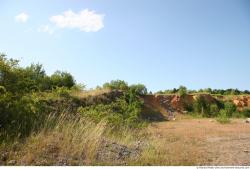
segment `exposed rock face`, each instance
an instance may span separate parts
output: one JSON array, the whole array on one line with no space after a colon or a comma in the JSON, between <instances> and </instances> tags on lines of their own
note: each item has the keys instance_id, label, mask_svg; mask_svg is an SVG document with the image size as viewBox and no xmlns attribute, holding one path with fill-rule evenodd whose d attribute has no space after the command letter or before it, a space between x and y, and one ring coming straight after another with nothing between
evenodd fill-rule
<instances>
[{"instance_id":1,"label":"exposed rock face","mask_svg":"<svg viewBox=\"0 0 250 169\"><path fill-rule=\"evenodd\" d=\"M245 107L250 107L250 96L240 96L238 97L234 97L233 99L233 103L240 109L244 108Z\"/></svg>"},{"instance_id":2,"label":"exposed rock face","mask_svg":"<svg viewBox=\"0 0 250 169\"><path fill-rule=\"evenodd\" d=\"M174 119L174 114L177 113L185 113L187 109L191 106L198 97L205 101L205 102L210 104L214 104L218 103L219 100L224 100L226 99L222 96L213 96L209 94L189 95L190 94L181 97L177 95L147 95L143 97L145 107L146 107L150 108L152 112L158 111L159 112L167 119L171 120ZM237 107L240 110L245 107L250 107L250 96L237 96L232 99L231 99L227 101L232 101Z\"/></svg>"}]
</instances>

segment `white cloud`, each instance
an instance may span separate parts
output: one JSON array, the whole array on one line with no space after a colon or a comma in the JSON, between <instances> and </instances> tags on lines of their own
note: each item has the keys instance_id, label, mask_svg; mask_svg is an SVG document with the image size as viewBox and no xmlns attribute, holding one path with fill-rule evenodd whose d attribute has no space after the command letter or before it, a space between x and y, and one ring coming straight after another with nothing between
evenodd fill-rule
<instances>
[{"instance_id":1,"label":"white cloud","mask_svg":"<svg viewBox=\"0 0 250 169\"><path fill-rule=\"evenodd\" d=\"M46 25L42 25L42 26L38 28L38 32L50 33L48 34L52 35L54 33L54 29L52 28L50 27L52 26Z\"/></svg>"},{"instance_id":2,"label":"white cloud","mask_svg":"<svg viewBox=\"0 0 250 169\"><path fill-rule=\"evenodd\" d=\"M29 17L28 14L24 13L22 13L18 14L16 17L15 15L15 20L18 22L22 23L26 23L27 22Z\"/></svg>"},{"instance_id":3,"label":"white cloud","mask_svg":"<svg viewBox=\"0 0 250 169\"><path fill-rule=\"evenodd\" d=\"M96 32L103 28L104 26L103 19L104 21L104 15L102 14L98 14L94 11L91 11L87 9L84 9L78 13L74 13L74 12L70 10L63 12L63 14L61 15L57 15L50 17L50 21L60 28L76 28L81 30L79 31L90 32Z\"/></svg>"}]
</instances>

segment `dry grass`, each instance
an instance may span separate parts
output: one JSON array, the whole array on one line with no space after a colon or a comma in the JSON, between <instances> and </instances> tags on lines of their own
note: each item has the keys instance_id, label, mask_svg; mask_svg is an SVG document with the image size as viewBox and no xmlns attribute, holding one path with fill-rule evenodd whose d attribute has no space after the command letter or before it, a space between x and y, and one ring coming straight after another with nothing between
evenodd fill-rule
<instances>
[{"instance_id":1,"label":"dry grass","mask_svg":"<svg viewBox=\"0 0 250 169\"><path fill-rule=\"evenodd\" d=\"M95 96L102 95L102 94L111 92L111 90L109 89L95 89L91 90L88 90L80 92L74 92L73 91L72 96L80 97L78 98L85 98L91 96Z\"/></svg>"},{"instance_id":2,"label":"dry grass","mask_svg":"<svg viewBox=\"0 0 250 169\"><path fill-rule=\"evenodd\" d=\"M33 134L22 142L19 140L13 144L3 146L0 149L0 156L5 148L9 153L9 157L5 164L12 160L16 161L15 165L88 165L98 165L100 164L97 158L97 154L100 149L104 140L129 147L133 147L138 140L144 138L143 131L137 130L125 129L114 132L111 128L107 126L105 120L97 124L82 118L72 118L64 114L59 117L49 116L46 121L45 126L37 133ZM106 163L101 162L102 165L107 165L112 164L110 161ZM113 162L116 164L117 160Z\"/></svg>"},{"instance_id":3,"label":"dry grass","mask_svg":"<svg viewBox=\"0 0 250 169\"><path fill-rule=\"evenodd\" d=\"M243 151L250 149L250 145L249 143L250 139L249 135L250 129L249 125L242 122L242 120L235 119L234 118L230 124L221 124L211 119L185 119L183 118L176 121L156 123L154 125L150 126L148 130L150 134L149 145L143 152L141 157L134 163L138 165L243 165L250 164L249 155Z\"/></svg>"},{"instance_id":4,"label":"dry grass","mask_svg":"<svg viewBox=\"0 0 250 169\"><path fill-rule=\"evenodd\" d=\"M95 124L84 119L71 119L63 115L59 119L51 116L47 119L46 125L42 131L29 137L22 143L15 143L10 146L9 160L15 160L17 165L113 165L117 164L138 165L174 166L179 165L241 165L250 164L249 155L243 151L250 149L250 136L249 138L250 129L249 124L243 123L242 120L235 119L229 124L221 124L211 119L193 119L183 116L178 116L177 121L162 122L154 123L145 130L134 130L126 129L118 131L114 131L107 127L105 122ZM102 146L103 138L120 145L124 145L130 148L134 148L135 144L140 142L140 154L137 158L131 159L125 159L123 164L116 161L101 162L95 157Z\"/></svg>"},{"instance_id":5,"label":"dry grass","mask_svg":"<svg viewBox=\"0 0 250 169\"><path fill-rule=\"evenodd\" d=\"M76 120L68 119L63 114L58 120L54 120L52 116L48 119L47 124L42 131L27 138L24 144L20 144L18 150L16 151L12 147L12 151L10 155L12 159L16 160L18 165L91 165L95 161L95 157L97 149L103 137L106 126L105 122L101 122L97 125L84 119L80 119Z\"/></svg>"}]
</instances>

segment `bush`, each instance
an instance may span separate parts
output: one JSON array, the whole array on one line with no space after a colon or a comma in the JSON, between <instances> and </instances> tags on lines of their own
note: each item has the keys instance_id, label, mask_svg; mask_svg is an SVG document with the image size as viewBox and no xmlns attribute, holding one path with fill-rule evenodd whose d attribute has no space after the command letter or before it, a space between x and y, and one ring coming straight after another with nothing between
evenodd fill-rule
<instances>
[{"instance_id":1,"label":"bush","mask_svg":"<svg viewBox=\"0 0 250 169\"><path fill-rule=\"evenodd\" d=\"M69 97L70 95L70 90L68 88L64 87L56 87L56 88L52 90L52 93L57 96L60 97Z\"/></svg>"},{"instance_id":2,"label":"bush","mask_svg":"<svg viewBox=\"0 0 250 169\"><path fill-rule=\"evenodd\" d=\"M244 117L248 117L249 119L250 115L250 109L249 108L245 108L242 110L242 115L243 113Z\"/></svg>"},{"instance_id":3,"label":"bush","mask_svg":"<svg viewBox=\"0 0 250 169\"><path fill-rule=\"evenodd\" d=\"M70 88L74 86L75 85L75 81L73 77L70 73L58 71L57 71L52 75L51 76L51 82L53 87L65 87Z\"/></svg>"},{"instance_id":4,"label":"bush","mask_svg":"<svg viewBox=\"0 0 250 169\"><path fill-rule=\"evenodd\" d=\"M178 90L178 93L180 97L185 96L187 93L187 88L184 86L180 86Z\"/></svg>"},{"instance_id":5,"label":"bush","mask_svg":"<svg viewBox=\"0 0 250 169\"><path fill-rule=\"evenodd\" d=\"M210 113L211 117L216 117L218 114L220 110L218 106L216 105L218 104L214 104L210 105Z\"/></svg>"},{"instance_id":6,"label":"bush","mask_svg":"<svg viewBox=\"0 0 250 169\"><path fill-rule=\"evenodd\" d=\"M208 104L207 104L205 100L202 96L198 96L195 101L194 100L193 107L194 113L199 114L200 114L204 117L209 117L211 116L210 112L210 108Z\"/></svg>"},{"instance_id":7,"label":"bush","mask_svg":"<svg viewBox=\"0 0 250 169\"><path fill-rule=\"evenodd\" d=\"M147 93L147 87L146 89L145 85L141 84L135 84L137 85L133 85L129 86L129 90L137 95L146 95Z\"/></svg>"},{"instance_id":8,"label":"bush","mask_svg":"<svg viewBox=\"0 0 250 169\"><path fill-rule=\"evenodd\" d=\"M1 95L6 93L6 90L4 86L0 86L0 93Z\"/></svg>"},{"instance_id":9,"label":"bush","mask_svg":"<svg viewBox=\"0 0 250 169\"><path fill-rule=\"evenodd\" d=\"M13 137L17 136L21 137L26 136L32 131L38 128L44 121L43 119L49 114L45 114L50 110L47 108L46 97L42 99L38 97L34 92L39 93L39 92L50 91L54 88L53 94L60 96L69 97L69 90L75 83L72 75L68 73L64 72L59 72L54 73L51 77L47 76L41 64L32 64L24 68L19 66L19 61L12 59L7 59L5 55L0 54L0 139L2 139L5 137Z\"/></svg>"},{"instance_id":10,"label":"bush","mask_svg":"<svg viewBox=\"0 0 250 169\"><path fill-rule=\"evenodd\" d=\"M44 102L40 100L34 95L30 94L22 96L19 98L15 98L12 94L8 93L6 93L6 94L0 97L0 118L1 130L2 136L1 134L0 139L4 139L2 138L6 137L10 138L15 137L23 137L29 135L32 130L36 130L43 122L43 120L46 115L46 106Z\"/></svg>"},{"instance_id":11,"label":"bush","mask_svg":"<svg viewBox=\"0 0 250 169\"><path fill-rule=\"evenodd\" d=\"M237 110L237 107L231 102L227 102L224 104L224 108L227 114L227 117L232 117L233 113Z\"/></svg>"},{"instance_id":12,"label":"bush","mask_svg":"<svg viewBox=\"0 0 250 169\"><path fill-rule=\"evenodd\" d=\"M113 90L120 90L127 91L129 89L128 85L125 81L121 80L111 80L113 81L103 84L103 88L105 88Z\"/></svg>"},{"instance_id":13,"label":"bush","mask_svg":"<svg viewBox=\"0 0 250 169\"><path fill-rule=\"evenodd\" d=\"M245 117L244 113L239 111L235 111L234 113L233 111L232 117L235 118L244 118Z\"/></svg>"},{"instance_id":14,"label":"bush","mask_svg":"<svg viewBox=\"0 0 250 169\"><path fill-rule=\"evenodd\" d=\"M217 118L217 120L218 122L223 124L230 123L230 119L229 118L226 110L220 110L219 115Z\"/></svg>"},{"instance_id":15,"label":"bush","mask_svg":"<svg viewBox=\"0 0 250 169\"><path fill-rule=\"evenodd\" d=\"M115 128L124 127L129 127L134 128L141 127L144 123L142 115L142 108L143 104L139 97L134 93L130 91L123 94L125 95L109 104L103 104L93 105L86 107L82 107L78 109L78 112L80 112L82 116L90 119L95 121L97 123L104 119L107 121L108 125Z\"/></svg>"}]
</instances>

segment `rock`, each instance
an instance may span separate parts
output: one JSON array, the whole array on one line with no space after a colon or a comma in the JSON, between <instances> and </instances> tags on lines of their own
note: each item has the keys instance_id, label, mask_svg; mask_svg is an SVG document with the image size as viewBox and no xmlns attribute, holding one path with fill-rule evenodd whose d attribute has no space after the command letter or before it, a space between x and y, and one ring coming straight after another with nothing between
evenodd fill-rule
<instances>
[{"instance_id":1,"label":"rock","mask_svg":"<svg viewBox=\"0 0 250 169\"><path fill-rule=\"evenodd\" d=\"M119 163L123 162L125 159L130 158L134 158L138 157L139 153L139 149L141 142L137 142L136 147L137 148L130 148L124 145L120 145L120 144L114 142L110 142L105 140L103 140L101 145L97 153L96 159L100 162L111 162L116 161Z\"/></svg>"},{"instance_id":2,"label":"rock","mask_svg":"<svg viewBox=\"0 0 250 169\"><path fill-rule=\"evenodd\" d=\"M245 122L248 123L250 123L250 118L247 118Z\"/></svg>"},{"instance_id":3,"label":"rock","mask_svg":"<svg viewBox=\"0 0 250 169\"><path fill-rule=\"evenodd\" d=\"M250 151L250 150L244 150L245 153L249 153Z\"/></svg>"},{"instance_id":4,"label":"rock","mask_svg":"<svg viewBox=\"0 0 250 169\"><path fill-rule=\"evenodd\" d=\"M14 160L10 160L10 162L9 160L7 164L10 165L15 165L16 163L16 161Z\"/></svg>"}]
</instances>

